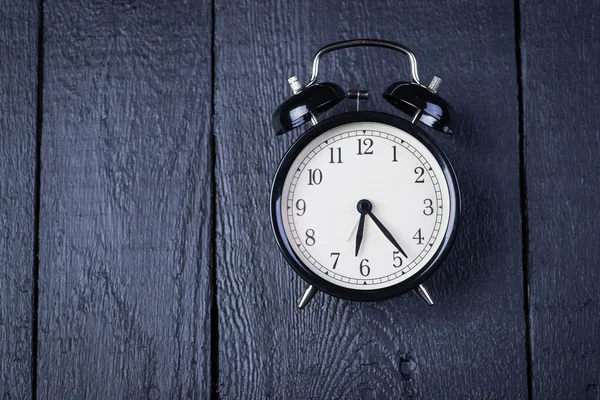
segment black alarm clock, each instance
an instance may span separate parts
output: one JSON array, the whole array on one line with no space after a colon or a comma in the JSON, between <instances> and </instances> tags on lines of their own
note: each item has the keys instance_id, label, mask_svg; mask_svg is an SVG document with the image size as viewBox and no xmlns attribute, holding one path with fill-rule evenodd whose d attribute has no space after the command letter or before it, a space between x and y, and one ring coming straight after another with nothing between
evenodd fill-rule
<instances>
[{"instance_id":1,"label":"black alarm clock","mask_svg":"<svg viewBox=\"0 0 600 400\"><path fill-rule=\"evenodd\" d=\"M373 301L389 298L413 290L429 304L433 302L423 283L441 264L451 248L457 229L460 210L460 196L456 175L447 157L439 146L418 124L422 124L447 134L456 133L456 127L452 107L436 93L441 80L435 76L427 87L419 82L416 58L407 47L393 42L369 39L360 39L334 43L320 49L314 57L311 80L303 87L295 76L288 79L294 94L279 106L273 115L273 124L278 136L306 123L313 125L297 139L282 159L273 181L270 201L272 225L277 243L290 265L309 285L298 306L303 309L318 291L348 300ZM319 62L325 54L340 49L359 46L372 46L393 49L409 56L412 81L392 83L383 93L383 97L409 119L382 112L360 111L360 101L368 99L368 92L360 90L345 91L339 85L329 82L317 83ZM340 114L318 122L318 116L345 99L357 102L357 111Z\"/></svg>"}]
</instances>

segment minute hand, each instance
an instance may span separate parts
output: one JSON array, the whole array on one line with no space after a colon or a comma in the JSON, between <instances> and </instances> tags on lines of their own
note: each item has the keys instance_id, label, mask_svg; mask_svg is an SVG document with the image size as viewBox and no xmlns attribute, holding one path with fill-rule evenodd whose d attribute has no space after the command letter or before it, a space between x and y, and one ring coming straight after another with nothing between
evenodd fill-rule
<instances>
[{"instance_id":1,"label":"minute hand","mask_svg":"<svg viewBox=\"0 0 600 400\"><path fill-rule=\"evenodd\" d=\"M408 257L399 244L392 235L378 219L370 210L368 214L372 219L377 226L385 236L400 252L404 257L408 258Z\"/></svg>"}]
</instances>

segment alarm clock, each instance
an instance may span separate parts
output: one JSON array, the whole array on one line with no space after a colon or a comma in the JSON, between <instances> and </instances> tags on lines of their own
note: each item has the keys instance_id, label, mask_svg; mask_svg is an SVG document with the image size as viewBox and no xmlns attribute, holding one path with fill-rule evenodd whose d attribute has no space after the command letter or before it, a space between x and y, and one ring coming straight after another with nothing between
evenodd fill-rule
<instances>
[{"instance_id":1,"label":"alarm clock","mask_svg":"<svg viewBox=\"0 0 600 400\"><path fill-rule=\"evenodd\" d=\"M437 143L418 124L446 134L454 134L457 130L452 108L437 92L441 80L436 76L427 87L420 83L415 56L407 47L391 41L360 39L334 43L320 49L314 56L310 81L302 86L296 76L287 79L294 94L282 103L274 113L272 123L278 136L308 123L312 125L291 146L279 164L273 181L270 200L271 221L277 243L289 265L309 284L299 303L299 308L304 308L319 291L344 299L359 301L377 301L414 291L431 306L434 302L423 283L441 264L449 252L457 231L460 209L459 187L455 173L447 157ZM357 46L371 46L392 49L409 56L411 80L392 83L381 94L394 108L407 115L408 119L384 112L360 111L360 102L369 99L369 92L362 90L345 90L335 83L318 81L319 62L323 56L333 51ZM320 121L318 117L345 99L356 102L356 111L339 114Z\"/></svg>"}]
</instances>

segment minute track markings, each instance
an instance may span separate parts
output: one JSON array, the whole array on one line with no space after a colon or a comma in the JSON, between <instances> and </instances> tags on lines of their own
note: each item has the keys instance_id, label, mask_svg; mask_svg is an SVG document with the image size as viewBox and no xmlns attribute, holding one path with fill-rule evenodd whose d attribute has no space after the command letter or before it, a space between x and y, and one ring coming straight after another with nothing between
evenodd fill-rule
<instances>
[{"instance_id":1,"label":"minute track markings","mask_svg":"<svg viewBox=\"0 0 600 400\"><path fill-rule=\"evenodd\" d=\"M377 131L367 131L368 133L361 134L367 136L376 136L397 143L399 139L401 144L405 144L404 148L410 151L413 155L417 154L416 158L427 171L430 171L429 175L434 185L438 184L437 176L433 171L431 167L419 151L407 142L393 135L387 134L388 137L384 137L380 135L374 135L373 132L382 133ZM303 173L305 168L312 159L325 148L328 146L328 141L333 140L332 143L354 136L357 136L357 131L349 131L335 136L324 141L317 145L303 160L297 170L297 173L299 171L298 177ZM354 135L350 135L345 137L342 135L354 132ZM437 186L436 190L436 194L440 193ZM314 151L319 147L319 151ZM390 140L389 136L393 136ZM296 177L295 173L294 177Z\"/></svg>"},{"instance_id":2,"label":"minute track markings","mask_svg":"<svg viewBox=\"0 0 600 400\"><path fill-rule=\"evenodd\" d=\"M288 199L293 202L296 186L299 178L313 158L324 149L338 141L358 136L370 136L377 137L401 144L401 146L409 151L426 170L434 186L436 202L441 206L437 208L435 226L429 239L434 244L437 238L442 217L441 208L443 199L438 182L437 176L420 152L409 143L399 138L395 135L385 133L378 131L367 131L361 134L356 131L347 131L336 135L316 145L302 161L300 167L292 177L292 182L288 191ZM287 216L291 231L294 231L294 241L304 255L311 259L311 264L323 273L342 281L357 284L362 280L339 275L334 273L317 261L305 247L297 234L294 214L293 213ZM366 280L373 284L395 279L416 267L423 258L423 253L428 254L427 247L431 248L431 246L423 246L423 250L402 271L377 278Z\"/></svg>"},{"instance_id":3,"label":"minute track markings","mask_svg":"<svg viewBox=\"0 0 600 400\"><path fill-rule=\"evenodd\" d=\"M316 155L327 146L321 147L326 142L324 141L314 147L312 151L301 161L302 170L297 177L295 173L288 194L288 201L291 197L293 204L293 198L295 191L292 187L295 189L297 181L305 168ZM312 258L311 264L319 269L323 273L330 270L314 259L297 235L294 219L293 213L289 220L290 228L296 235L294 235L294 240L296 244L309 260ZM426 245L423 249L408 265L405 270L379 278L375 278L368 280L372 284L379 283L374 281L387 277L390 281L390 277L397 278L416 267L423 258L423 253L428 253ZM405 148L412 153L423 166L426 166L420 159L422 156L420 152L407 142L393 135L393 139L383 138L398 143L399 140L406 144ZM441 204L442 198L440 191L436 174L430 169L428 169L430 178L434 184L434 190L436 194L436 201ZM435 243L441 222L442 214L438 211L442 208L440 206L436 215L436 219L433 232L430 238ZM328 140L334 139L332 143L351 137L358 136L358 131L348 131L336 135ZM348 279L349 283L358 284L361 279L350 278L334 273L334 278L344 282ZM382 136L373 134L374 130L362 135L371 136L376 136L382 138ZM320 150L316 151L317 147ZM337 278L338 276L343 279Z\"/></svg>"}]
</instances>

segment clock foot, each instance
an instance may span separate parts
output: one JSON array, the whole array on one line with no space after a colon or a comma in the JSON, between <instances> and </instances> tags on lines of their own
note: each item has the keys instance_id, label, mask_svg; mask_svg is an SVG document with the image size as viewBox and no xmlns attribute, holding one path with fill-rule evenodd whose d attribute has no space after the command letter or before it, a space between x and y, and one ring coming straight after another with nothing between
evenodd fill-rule
<instances>
[{"instance_id":1,"label":"clock foot","mask_svg":"<svg viewBox=\"0 0 600 400\"><path fill-rule=\"evenodd\" d=\"M311 301L317 292L318 290L312 285L307 288L300 301L298 306L300 310L301 309L305 308L307 304Z\"/></svg>"},{"instance_id":2,"label":"clock foot","mask_svg":"<svg viewBox=\"0 0 600 400\"><path fill-rule=\"evenodd\" d=\"M432 306L434 303L432 299L424 285L419 285L414 291L418 296L430 306Z\"/></svg>"}]
</instances>

